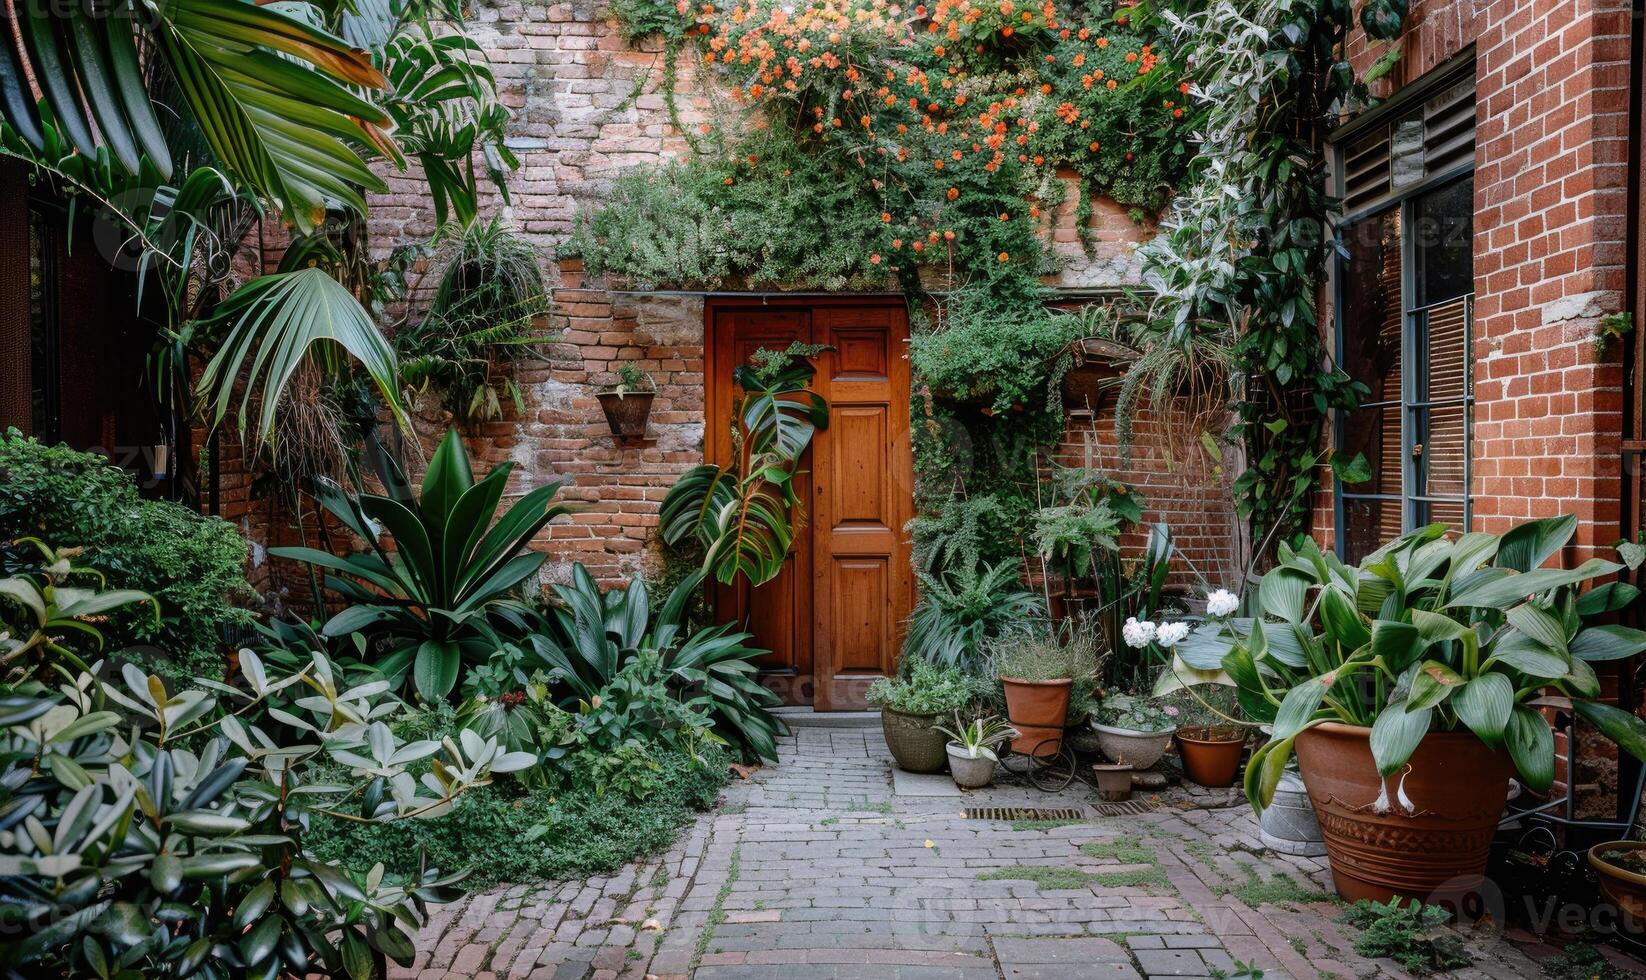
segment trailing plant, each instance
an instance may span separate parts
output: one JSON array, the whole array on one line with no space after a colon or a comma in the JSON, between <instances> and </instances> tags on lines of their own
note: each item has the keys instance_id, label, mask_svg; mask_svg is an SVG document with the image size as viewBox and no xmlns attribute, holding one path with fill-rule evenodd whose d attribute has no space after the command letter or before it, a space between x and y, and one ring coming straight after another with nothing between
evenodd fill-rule
<instances>
[{"instance_id":1,"label":"trailing plant","mask_svg":"<svg viewBox=\"0 0 1646 980\"><path fill-rule=\"evenodd\" d=\"M1327 720L1371 728L1370 751L1383 778L1399 771L1429 731L1470 731L1488 746L1505 748L1524 786L1541 794L1554 779L1554 741L1548 720L1527 702L1549 689L1571 698L1575 712L1635 757L1646 758L1646 722L1598 700L1600 684L1591 663L1628 658L1646 650L1646 631L1590 622L1636 601L1637 588L1612 581L1580 592L1592 580L1616 573L1623 566L1595 558L1574 569L1544 566L1572 538L1578 520L1571 516L1526 522L1501 535L1474 531L1451 540L1439 524L1401 536L1351 567L1306 540L1299 550L1281 546L1276 567L1264 576L1257 595L1259 616L1218 625L1177 650L1183 663L1198 671L1224 670L1238 687L1240 705L1250 719L1273 725L1273 738L1253 755L1245 774L1247 796L1258 810L1269 805L1298 734Z\"/></svg>"},{"instance_id":2,"label":"trailing plant","mask_svg":"<svg viewBox=\"0 0 1646 980\"><path fill-rule=\"evenodd\" d=\"M1032 304L1002 308L995 297L975 286L949 297L935 329L917 333L911 338L910 359L914 371L933 392L947 399L980 403L997 412L1050 412L1060 421L1062 399L1058 383L1071 365L1070 343L1101 331L1102 307L1092 307L1075 314Z\"/></svg>"},{"instance_id":3,"label":"trailing plant","mask_svg":"<svg viewBox=\"0 0 1646 980\"><path fill-rule=\"evenodd\" d=\"M516 589L535 574L548 557L526 547L542 527L567 511L552 501L562 485L554 482L531 490L496 516L513 464L499 463L478 481L473 476L462 441L453 429L436 449L416 495L397 464L385 456L379 456L384 494L348 494L337 484L321 477L313 490L322 508L369 546L367 551L341 556L310 548L273 548L270 555L302 561L326 572L326 587L352 603L327 621L320 632L329 639L358 633L372 644L373 666L396 686L406 683L426 700L445 698L455 689L464 663L485 663L509 631L519 631L528 620L530 609L516 597ZM394 540L392 552L382 539L385 532Z\"/></svg>"},{"instance_id":4,"label":"trailing plant","mask_svg":"<svg viewBox=\"0 0 1646 980\"><path fill-rule=\"evenodd\" d=\"M767 652L747 645L754 637L729 623L688 632L684 612L705 578L701 568L677 584L655 615L650 611L646 583L637 579L627 588L603 592L581 564L573 564L571 584L553 587L559 603L547 616L546 628L530 637L531 647L541 664L558 672L554 680L570 692L567 704L611 699L601 695L628 663L643 655L657 658L656 668L676 693L704 699L704 714L715 723L721 735L749 756L777 761L775 737L787 734L787 726L768 710L778 702L777 696L759 683L757 659Z\"/></svg>"},{"instance_id":5,"label":"trailing plant","mask_svg":"<svg viewBox=\"0 0 1646 980\"><path fill-rule=\"evenodd\" d=\"M500 418L504 401L512 403L517 413L523 409L523 396L515 380L500 373L502 367L531 352L531 346L547 339L535 331L536 320L550 310L549 296L534 246L500 218L450 230L434 258L439 274L428 310L421 319L396 333L394 342L400 358L401 379L418 392L435 385L442 390L444 406L461 420L480 421Z\"/></svg>"},{"instance_id":6,"label":"trailing plant","mask_svg":"<svg viewBox=\"0 0 1646 980\"><path fill-rule=\"evenodd\" d=\"M0 691L0 755L9 760L0 783L0 850L0 917L10 934L24 937L0 947L0 963L31 975L229 976L321 973L361 978L385 976L387 961L409 965L428 905L451 901L456 878L419 865L392 877L380 865L352 874L316 857L305 847L308 828L318 816L361 823L437 817L494 775L533 764L533 755L508 753L471 732L443 742L398 740L383 719L398 709L381 683L341 688L328 660L317 652L305 671L275 680L253 653L241 651L242 687L214 683L168 691L158 677L125 665L119 686L83 673L54 690L33 682ZM437 754L443 756L419 784L406 767ZM312 778L322 758L333 780Z\"/></svg>"},{"instance_id":7,"label":"trailing plant","mask_svg":"<svg viewBox=\"0 0 1646 980\"><path fill-rule=\"evenodd\" d=\"M909 617L900 656L905 660L973 671L980 667L986 640L1044 618L1046 610L1042 597L1023 588L1020 562L1014 560L994 565L953 568L934 574L916 572L920 585L920 600Z\"/></svg>"},{"instance_id":8,"label":"trailing plant","mask_svg":"<svg viewBox=\"0 0 1646 980\"><path fill-rule=\"evenodd\" d=\"M943 502L940 509L916 516L906 527L913 539L912 558L915 568L930 574L953 568L974 568L980 564L994 564L1016 556L1017 550L1010 531L1014 521L994 494L980 494L971 497L953 496Z\"/></svg>"},{"instance_id":9,"label":"trailing plant","mask_svg":"<svg viewBox=\"0 0 1646 980\"><path fill-rule=\"evenodd\" d=\"M1347 59L1346 43L1356 20L1351 0L1294 0L1257 4L1155 0L1140 13L1173 33L1184 61L1195 66L1189 92L1203 109L1194 179L1183 188L1164 222L1165 234L1143 247L1144 283L1155 295L1149 327L1134 345L1160 359L1134 367L1156 392L1194 381L1207 366L1215 370L1208 380L1232 387L1238 418L1235 435L1245 441L1247 469L1236 478L1237 507L1255 542L1279 542L1307 529L1323 422L1329 411L1352 408L1364 389L1325 361L1315 301L1332 247L1326 224L1336 204L1326 196L1325 135L1366 98L1366 86ZM1373 43L1393 39L1403 30L1406 0L1373 0L1360 6L1360 23ZM1214 373L1230 367L1218 351L1233 350L1234 368L1221 380ZM1391 60L1384 58L1371 74L1386 70Z\"/></svg>"},{"instance_id":10,"label":"trailing plant","mask_svg":"<svg viewBox=\"0 0 1646 980\"><path fill-rule=\"evenodd\" d=\"M980 694L976 679L966 672L952 667L945 667L922 661L903 661L896 676L878 678L872 682L866 694L866 701L898 712L917 715L947 715L966 710Z\"/></svg>"},{"instance_id":11,"label":"trailing plant","mask_svg":"<svg viewBox=\"0 0 1646 980\"><path fill-rule=\"evenodd\" d=\"M222 676L226 635L246 630L254 618L246 607L257 598L244 577L248 545L234 526L216 517L207 517L177 503L143 497L130 474L110 464L105 456L42 443L13 429L0 434L0 574L40 571L43 559L35 546L6 544L27 537L39 538L55 548L79 548L73 564L102 573L105 588L120 591L133 590L151 595L155 604L108 609L98 627L112 650L170 677Z\"/></svg>"},{"instance_id":12,"label":"trailing plant","mask_svg":"<svg viewBox=\"0 0 1646 980\"><path fill-rule=\"evenodd\" d=\"M693 541L704 549L703 569L717 581L729 585L742 575L754 587L770 581L782 572L796 529L805 525L804 504L793 487L800 460L817 430L827 426L829 417L827 403L808 387L816 371L809 360L825 348L795 343L786 350L733 369L733 381L741 392L739 404L733 408L732 461L724 465L705 463L691 469L670 488L663 501L660 516L664 543L677 548Z\"/></svg>"}]
</instances>

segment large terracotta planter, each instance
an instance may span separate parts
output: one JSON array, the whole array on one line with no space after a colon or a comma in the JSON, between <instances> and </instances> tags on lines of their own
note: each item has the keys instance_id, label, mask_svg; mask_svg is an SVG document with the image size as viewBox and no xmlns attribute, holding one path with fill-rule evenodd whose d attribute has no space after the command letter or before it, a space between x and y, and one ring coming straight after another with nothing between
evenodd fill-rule
<instances>
[{"instance_id":1,"label":"large terracotta planter","mask_svg":"<svg viewBox=\"0 0 1646 980\"><path fill-rule=\"evenodd\" d=\"M906 771L920 773L939 773L945 768L947 736L934 728L939 716L910 714L883 707L881 712L884 738L897 766Z\"/></svg>"},{"instance_id":2,"label":"large terracotta planter","mask_svg":"<svg viewBox=\"0 0 1646 980\"><path fill-rule=\"evenodd\" d=\"M1620 852L1634 852L1634 857L1646 850L1646 841L1612 841L1596 845L1588 851L1588 861L1598 877L1602 893L1618 910L1620 928L1637 935L1646 930L1646 874L1614 864Z\"/></svg>"},{"instance_id":3,"label":"large terracotta planter","mask_svg":"<svg viewBox=\"0 0 1646 980\"><path fill-rule=\"evenodd\" d=\"M1060 749L1073 683L1069 678L1039 681L1002 677L1009 723L1020 733L1011 742L1013 750L1020 753L1044 756L1055 754Z\"/></svg>"},{"instance_id":4,"label":"large terracotta planter","mask_svg":"<svg viewBox=\"0 0 1646 980\"><path fill-rule=\"evenodd\" d=\"M1193 782L1204 787L1227 787L1233 784L1238 773L1245 743L1244 730L1211 726L1200 726L1189 728L1180 728L1175 732L1185 776Z\"/></svg>"},{"instance_id":5,"label":"large terracotta planter","mask_svg":"<svg viewBox=\"0 0 1646 980\"><path fill-rule=\"evenodd\" d=\"M1397 895L1436 904L1456 905L1480 885L1499 817L1505 804L1512 764L1506 751L1490 749L1469 731L1432 733L1422 740L1405 770L1387 779L1387 812L1375 812L1382 787L1369 746L1370 729L1328 722L1299 734L1294 745L1302 776L1320 825L1338 893L1348 901L1363 899L1384 902ZM1409 813L1399 801L1402 790L1413 808Z\"/></svg>"},{"instance_id":6,"label":"large terracotta planter","mask_svg":"<svg viewBox=\"0 0 1646 980\"><path fill-rule=\"evenodd\" d=\"M614 392L603 392L596 395L606 417L610 429L614 436L625 439L636 439L644 437L655 392L647 391L632 391L621 394Z\"/></svg>"}]
</instances>

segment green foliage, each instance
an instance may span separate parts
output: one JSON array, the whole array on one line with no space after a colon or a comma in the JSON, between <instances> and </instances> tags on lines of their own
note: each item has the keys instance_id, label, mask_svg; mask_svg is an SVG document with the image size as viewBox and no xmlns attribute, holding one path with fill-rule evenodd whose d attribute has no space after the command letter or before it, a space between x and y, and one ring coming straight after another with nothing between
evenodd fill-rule
<instances>
[{"instance_id":1,"label":"green foliage","mask_svg":"<svg viewBox=\"0 0 1646 980\"><path fill-rule=\"evenodd\" d=\"M1053 631L1020 629L1008 631L985 642L989 672L993 677L1033 681L1071 679L1089 684L1096 680L1102 659L1097 650L1097 639L1091 630L1083 629L1065 629Z\"/></svg>"},{"instance_id":2,"label":"green foliage","mask_svg":"<svg viewBox=\"0 0 1646 980\"><path fill-rule=\"evenodd\" d=\"M427 701L445 697L456 687L463 663L483 663L503 643L499 630L519 629L530 611L514 596L517 587L537 572L548 556L526 548L539 529L566 511L552 502L560 483L534 488L493 521L513 464L496 465L482 479L475 481L461 440L452 429L432 457L419 493L415 495L396 464L380 455L381 477L388 494L349 494L324 477L316 481L315 496L323 508L368 545L370 550L341 557L309 548L276 548L270 554L302 561L328 571L327 586L353 603L331 618L321 630L330 639L358 633L384 648L373 666L398 686L407 680ZM383 530L394 538L392 553L382 540Z\"/></svg>"},{"instance_id":3,"label":"green foliage","mask_svg":"<svg viewBox=\"0 0 1646 980\"><path fill-rule=\"evenodd\" d=\"M1170 731L1178 727L1177 719L1164 704L1143 696L1125 693L1115 693L1104 696L1095 715L1095 720L1107 726L1141 732L1159 732Z\"/></svg>"},{"instance_id":4,"label":"green foliage","mask_svg":"<svg viewBox=\"0 0 1646 980\"><path fill-rule=\"evenodd\" d=\"M67 678L89 666L74 650L78 647L90 647L93 652L101 650L106 640L97 624L110 612L138 604L153 610L156 625L160 615L152 597L136 590L108 590L99 588L104 580L100 573L71 565L77 549L54 550L32 538L19 543L37 546L44 561L39 573L10 576L0 580L0 667L13 682L30 679L43 667L55 668Z\"/></svg>"},{"instance_id":5,"label":"green foliage","mask_svg":"<svg viewBox=\"0 0 1646 980\"><path fill-rule=\"evenodd\" d=\"M502 783L462 798L446 821L365 825L318 819L310 837L315 854L356 871L378 861L395 873L416 869L425 858L433 866L470 869L466 884L473 888L543 879L564 880L611 872L638 856L666 848L696 812L712 807L726 778L725 756L711 749L696 759L686 753L654 747L639 754L626 753L621 770L594 770L593 756L581 757L558 785L527 790Z\"/></svg>"},{"instance_id":6,"label":"green foliage","mask_svg":"<svg viewBox=\"0 0 1646 980\"><path fill-rule=\"evenodd\" d=\"M471 790L536 761L530 754L507 753L471 732L444 743L399 741L383 719L399 709L380 682L348 688L321 653L300 673L277 679L247 650L241 654L241 687L207 682L168 693L160 679L126 664L118 686L83 672L54 690L32 683L0 689L0 827L12 831L0 836L0 926L26 940L0 945L0 964L33 975L184 977L270 976L283 972L382 977L388 960L409 965L428 904L451 901L454 881L419 863L392 877L378 864L350 875L306 848L307 828L320 816L365 824L442 815ZM407 767L442 754L420 786Z\"/></svg>"},{"instance_id":7,"label":"green foliage","mask_svg":"<svg viewBox=\"0 0 1646 980\"><path fill-rule=\"evenodd\" d=\"M1036 552L1052 572L1068 576L1082 576L1095 570L1094 558L1097 551L1117 552L1120 522L1104 502L1093 503L1082 501L1039 509L1035 514L1032 537Z\"/></svg>"},{"instance_id":8,"label":"green foliage","mask_svg":"<svg viewBox=\"0 0 1646 980\"><path fill-rule=\"evenodd\" d=\"M1588 622L1638 598L1638 589L1614 582L1580 593L1585 583L1621 570L1618 564L1594 558L1575 569L1543 566L1567 544L1578 525L1575 517L1529 521L1501 535L1475 531L1450 540L1439 523L1400 537L1351 568L1307 539L1297 552L1283 544L1257 592L1259 618L1205 626L1178 648L1178 657L1189 669L1226 672L1238 688L1240 706L1250 719L1273 724L1273 739L1255 752L1246 769L1246 795L1260 809L1268 805L1297 735L1324 720L1371 727L1370 748L1382 777L1399 772L1428 731L1469 730L1489 746L1506 748L1523 783L1535 792L1547 791L1554 777L1554 744L1547 720L1526 702L1548 689L1572 698L1575 711L1636 757L1646 758L1646 722L1593 700L1602 692L1592 663L1628 658L1646 650L1646 631Z\"/></svg>"},{"instance_id":9,"label":"green foliage","mask_svg":"<svg viewBox=\"0 0 1646 980\"><path fill-rule=\"evenodd\" d=\"M1363 900L1353 903L1341 920L1363 932L1353 942L1356 953L1371 958L1392 958L1412 975L1421 976L1468 966L1473 961L1460 938L1447 927L1452 915L1442 907L1425 905L1415 900L1404 906L1397 897L1386 904Z\"/></svg>"},{"instance_id":10,"label":"green foliage","mask_svg":"<svg viewBox=\"0 0 1646 980\"><path fill-rule=\"evenodd\" d=\"M504 399L511 401L518 413L522 407L522 394L512 378L499 376L499 368L526 354L530 345L545 340L533 330L536 318L549 311L548 289L539 267L536 248L500 219L457 229L434 258L440 273L429 308L421 320L397 332L393 340L400 357L401 376L407 386L420 391L434 384L442 390L444 406L460 418L477 421L500 418Z\"/></svg>"},{"instance_id":11,"label":"green foliage","mask_svg":"<svg viewBox=\"0 0 1646 980\"><path fill-rule=\"evenodd\" d=\"M660 514L664 543L676 548L694 544L704 549L703 569L725 586L742 577L756 587L775 579L785 566L796 528L804 519L804 505L793 484L800 462L816 431L827 427L829 416L827 403L809 387L816 370L808 360L827 348L796 343L783 352L767 353L752 364L734 367L732 381L742 392L733 416L733 461L724 465L702 463L681 476L665 495Z\"/></svg>"},{"instance_id":12,"label":"green foliage","mask_svg":"<svg viewBox=\"0 0 1646 980\"><path fill-rule=\"evenodd\" d=\"M747 645L753 634L736 630L730 623L688 633L684 619L686 607L705 579L700 569L676 585L654 615L645 582L636 580L627 589L603 593L582 564L573 564L571 584L554 587L559 603L546 619L545 628L531 637L531 649L544 666L554 671L556 684L569 690L571 700L602 707L583 711L614 711L611 686L631 665L644 661L655 680L701 704L702 714L716 725L721 736L749 755L776 761L775 738L788 730L769 710L779 699L759 683L756 659L767 652ZM607 736L626 740L632 733L631 727L614 718L615 727L608 726ZM649 710L642 698L637 710Z\"/></svg>"},{"instance_id":13,"label":"green foliage","mask_svg":"<svg viewBox=\"0 0 1646 980\"><path fill-rule=\"evenodd\" d=\"M1542 962L1542 975L1550 980L1627 980L1635 974L1614 965L1595 946L1585 943L1574 943L1565 947L1558 955L1550 957Z\"/></svg>"},{"instance_id":14,"label":"green foliage","mask_svg":"<svg viewBox=\"0 0 1646 980\"><path fill-rule=\"evenodd\" d=\"M945 501L938 510L917 516L907 525L913 541L913 563L916 568L930 574L953 568L957 569L974 568L981 564L993 565L1017 556L1013 533L1014 518L994 494L980 494L972 497L954 496Z\"/></svg>"},{"instance_id":15,"label":"green foliage","mask_svg":"<svg viewBox=\"0 0 1646 980\"><path fill-rule=\"evenodd\" d=\"M112 610L100 629L112 651L139 644L147 648L127 654L172 677L223 675L224 632L247 627L253 618L242 605L255 597L244 577L246 544L235 527L220 519L204 517L176 503L142 498L130 475L108 463L102 456L44 444L11 430L0 436L0 543L35 536L58 548L84 548L74 562L104 574L107 589L142 591L153 596L161 616L157 624L152 607ZM25 547L4 551L7 570L29 571L36 566L37 551Z\"/></svg>"},{"instance_id":16,"label":"green foliage","mask_svg":"<svg viewBox=\"0 0 1646 980\"><path fill-rule=\"evenodd\" d=\"M906 661L897 676L878 678L870 685L866 697L870 703L908 714L925 715L950 715L965 710L978 698L979 688L974 678L963 671L950 667L943 667L922 661Z\"/></svg>"},{"instance_id":17,"label":"green foliage","mask_svg":"<svg viewBox=\"0 0 1646 980\"><path fill-rule=\"evenodd\" d=\"M937 394L947 399L981 403L1000 413L1047 407L1061 418L1061 395L1057 386L1072 360L1067 346L1079 339L1097 334L1103 314L1089 310L1078 314L1049 309L1035 304L1006 305L983 290L972 287L948 299L944 316L934 331L917 333L911 338L910 359L914 372Z\"/></svg>"},{"instance_id":18,"label":"green foliage","mask_svg":"<svg viewBox=\"0 0 1646 980\"><path fill-rule=\"evenodd\" d=\"M1020 562L1010 561L991 566L960 567L933 574L916 572L920 585L920 600L909 618L901 653L902 660L976 671L987 639L1045 618L1044 599L1023 587Z\"/></svg>"}]
</instances>

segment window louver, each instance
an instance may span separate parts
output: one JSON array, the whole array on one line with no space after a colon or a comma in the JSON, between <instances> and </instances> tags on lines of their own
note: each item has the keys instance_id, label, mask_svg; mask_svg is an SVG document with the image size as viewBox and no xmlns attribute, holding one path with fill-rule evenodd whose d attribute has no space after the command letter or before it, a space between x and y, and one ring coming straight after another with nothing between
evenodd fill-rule
<instances>
[{"instance_id":1,"label":"window louver","mask_svg":"<svg viewBox=\"0 0 1646 980\"><path fill-rule=\"evenodd\" d=\"M1475 103L1472 65L1417 107L1394 116L1339 149L1340 185L1344 214L1355 214L1389 200L1406 187L1473 163Z\"/></svg>"}]
</instances>

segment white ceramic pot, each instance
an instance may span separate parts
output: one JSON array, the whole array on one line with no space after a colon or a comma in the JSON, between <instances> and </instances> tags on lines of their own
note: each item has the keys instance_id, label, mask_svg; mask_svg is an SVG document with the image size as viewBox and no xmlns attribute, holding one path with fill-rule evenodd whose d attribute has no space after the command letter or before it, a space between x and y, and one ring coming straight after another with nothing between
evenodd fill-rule
<instances>
[{"instance_id":1,"label":"white ceramic pot","mask_svg":"<svg viewBox=\"0 0 1646 980\"><path fill-rule=\"evenodd\" d=\"M950 741L946 746L950 772L957 786L967 789L984 787L990 783L997 759L994 753L985 749L982 755L973 758L961 743Z\"/></svg>"},{"instance_id":2,"label":"white ceramic pot","mask_svg":"<svg viewBox=\"0 0 1646 980\"><path fill-rule=\"evenodd\" d=\"M1175 731L1146 732L1103 725L1093 721L1090 726L1098 736L1099 744L1105 756L1113 761L1130 763L1137 772L1149 769L1157 763L1171 742Z\"/></svg>"}]
</instances>

